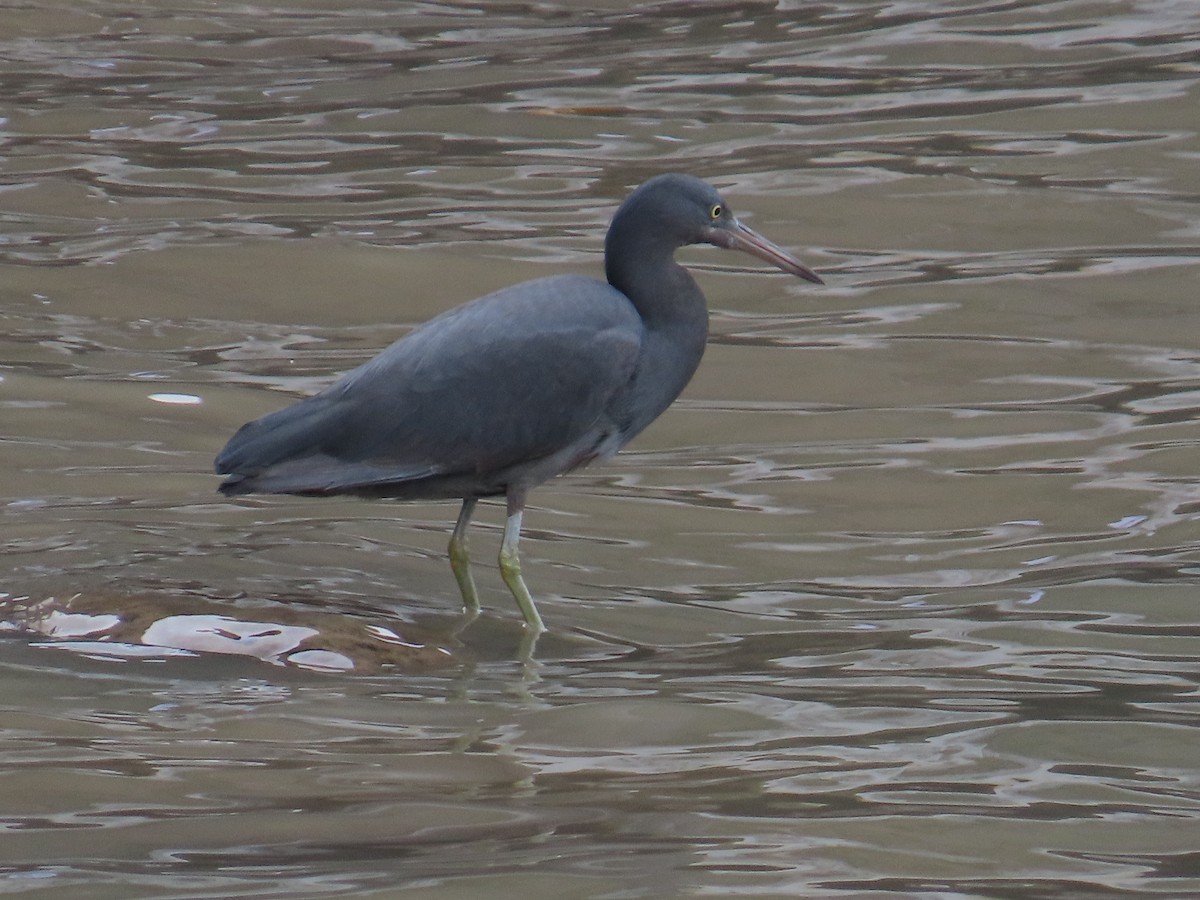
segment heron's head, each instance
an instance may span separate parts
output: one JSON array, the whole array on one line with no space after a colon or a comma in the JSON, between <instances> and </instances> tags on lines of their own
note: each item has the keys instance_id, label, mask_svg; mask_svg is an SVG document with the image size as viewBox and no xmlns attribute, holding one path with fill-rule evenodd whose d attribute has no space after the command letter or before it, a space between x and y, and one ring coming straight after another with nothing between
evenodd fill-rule
<instances>
[{"instance_id":1,"label":"heron's head","mask_svg":"<svg viewBox=\"0 0 1200 900\"><path fill-rule=\"evenodd\" d=\"M739 221L716 189L699 178L672 172L652 178L636 189L619 208L613 220L610 235L636 230L639 234L638 243L649 241L676 247L700 243L709 243L722 248L739 250L757 257L782 270L819 284L824 282L815 272L777 245Z\"/></svg>"}]
</instances>

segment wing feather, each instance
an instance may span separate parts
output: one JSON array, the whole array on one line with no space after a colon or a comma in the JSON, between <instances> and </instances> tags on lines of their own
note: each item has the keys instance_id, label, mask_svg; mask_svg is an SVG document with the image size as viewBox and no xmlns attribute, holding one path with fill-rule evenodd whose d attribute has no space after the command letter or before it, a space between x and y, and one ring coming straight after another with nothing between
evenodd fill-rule
<instances>
[{"instance_id":1,"label":"wing feather","mask_svg":"<svg viewBox=\"0 0 1200 900\"><path fill-rule=\"evenodd\" d=\"M358 487L435 477L482 475L550 455L582 439L603 420L609 401L631 378L641 346L642 322L626 297L603 282L576 276L558 276L518 285L457 308L429 321L319 394L243 426L217 458L217 473L234 476L221 488L230 492L340 492Z\"/></svg>"}]
</instances>

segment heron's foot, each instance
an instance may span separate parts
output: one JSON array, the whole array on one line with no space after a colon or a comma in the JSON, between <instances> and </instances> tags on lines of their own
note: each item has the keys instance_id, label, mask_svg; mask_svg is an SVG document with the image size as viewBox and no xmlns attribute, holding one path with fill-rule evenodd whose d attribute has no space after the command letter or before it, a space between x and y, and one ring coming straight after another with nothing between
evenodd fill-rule
<instances>
[{"instance_id":1,"label":"heron's foot","mask_svg":"<svg viewBox=\"0 0 1200 900\"><path fill-rule=\"evenodd\" d=\"M543 632L537 632L527 627L523 632L518 648L517 660L521 663L522 681L525 685L536 683L542 680L540 675L541 663L535 658L535 654L539 638Z\"/></svg>"},{"instance_id":2,"label":"heron's foot","mask_svg":"<svg viewBox=\"0 0 1200 900\"><path fill-rule=\"evenodd\" d=\"M519 555L514 547L506 546L501 549L499 561L501 576L513 595L524 617L529 635L535 638L547 630L521 574Z\"/></svg>"},{"instance_id":3,"label":"heron's foot","mask_svg":"<svg viewBox=\"0 0 1200 900\"><path fill-rule=\"evenodd\" d=\"M471 571L469 551L467 541L467 530L477 502L474 498L466 497L463 502L459 515L449 541L448 553L451 567L459 587L464 603L464 609L470 622L480 613L480 604L478 594Z\"/></svg>"},{"instance_id":4,"label":"heron's foot","mask_svg":"<svg viewBox=\"0 0 1200 900\"><path fill-rule=\"evenodd\" d=\"M465 539L461 539L456 536L451 538L448 553L451 567L462 596L464 605L464 610L472 620L478 615L481 609L478 593L470 566L470 557Z\"/></svg>"}]
</instances>

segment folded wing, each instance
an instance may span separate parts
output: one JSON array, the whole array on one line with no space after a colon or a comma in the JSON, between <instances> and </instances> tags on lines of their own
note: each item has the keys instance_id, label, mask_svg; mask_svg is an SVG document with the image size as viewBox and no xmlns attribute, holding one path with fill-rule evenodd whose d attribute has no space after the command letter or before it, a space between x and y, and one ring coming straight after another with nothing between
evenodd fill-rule
<instances>
[{"instance_id":1,"label":"folded wing","mask_svg":"<svg viewBox=\"0 0 1200 900\"><path fill-rule=\"evenodd\" d=\"M609 402L631 381L642 341L642 322L626 297L603 282L576 276L561 276L529 282L492 294L429 321L319 394L242 426L216 459L217 473L229 476L221 488L224 493L311 493L384 492L388 486L440 480L460 485L474 478L502 478L505 471L578 446L581 453L614 429L606 414Z\"/></svg>"}]
</instances>

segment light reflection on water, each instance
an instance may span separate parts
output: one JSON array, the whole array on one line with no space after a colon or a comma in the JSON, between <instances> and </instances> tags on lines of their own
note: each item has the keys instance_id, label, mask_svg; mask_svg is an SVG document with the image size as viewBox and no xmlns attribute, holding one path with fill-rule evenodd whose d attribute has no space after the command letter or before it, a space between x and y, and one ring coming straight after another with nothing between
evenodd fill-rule
<instances>
[{"instance_id":1,"label":"light reflection on water","mask_svg":"<svg viewBox=\"0 0 1200 900\"><path fill-rule=\"evenodd\" d=\"M1194 186L1197 10L1189 3L878 4L543 7L372 4L128 10L100 1L68 9L8 9L2 34L0 429L5 698L0 724L0 889L59 897L473 895L1039 896L1187 895L1200 890L1193 828L1200 802L1196 762L1197 397ZM719 182L738 214L814 263L831 284L816 291L715 252L683 252L713 304L711 349L686 398L618 460L536 492L527 520L526 571L551 627L532 666L518 663L519 620L489 561L499 542L499 515L485 511L476 542L486 614L467 624L443 556L453 508L275 498L232 503L214 496L210 457L238 423L314 390L442 308L507 283L566 269L597 272L603 227L626 188L661 169L686 169Z\"/></svg>"}]
</instances>

